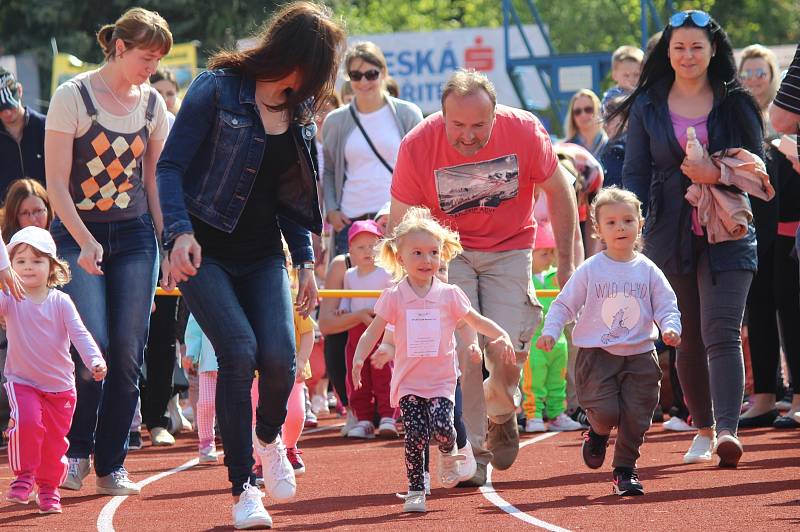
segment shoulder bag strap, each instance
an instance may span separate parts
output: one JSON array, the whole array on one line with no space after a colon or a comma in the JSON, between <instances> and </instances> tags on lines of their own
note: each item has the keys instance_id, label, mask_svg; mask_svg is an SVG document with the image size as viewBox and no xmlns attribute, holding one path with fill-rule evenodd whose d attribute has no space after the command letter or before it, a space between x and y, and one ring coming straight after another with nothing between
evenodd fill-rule
<instances>
[{"instance_id":1,"label":"shoulder bag strap","mask_svg":"<svg viewBox=\"0 0 800 532\"><path fill-rule=\"evenodd\" d=\"M353 105L350 104L349 110L355 122L365 139L371 149L376 156L385 167L392 175L393 169L387 162L380 154L377 150L358 118Z\"/></svg>"}]
</instances>

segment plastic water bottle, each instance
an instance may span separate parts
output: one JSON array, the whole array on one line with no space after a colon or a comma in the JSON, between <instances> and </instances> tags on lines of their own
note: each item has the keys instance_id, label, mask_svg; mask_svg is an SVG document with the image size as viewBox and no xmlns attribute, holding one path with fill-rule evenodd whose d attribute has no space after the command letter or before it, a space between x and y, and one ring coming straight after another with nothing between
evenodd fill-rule
<instances>
[{"instance_id":1,"label":"plastic water bottle","mask_svg":"<svg viewBox=\"0 0 800 532\"><path fill-rule=\"evenodd\" d=\"M702 159L704 156L704 150L697 138L695 128L690 126L686 130L687 141L685 150L688 159L693 161Z\"/></svg>"}]
</instances>

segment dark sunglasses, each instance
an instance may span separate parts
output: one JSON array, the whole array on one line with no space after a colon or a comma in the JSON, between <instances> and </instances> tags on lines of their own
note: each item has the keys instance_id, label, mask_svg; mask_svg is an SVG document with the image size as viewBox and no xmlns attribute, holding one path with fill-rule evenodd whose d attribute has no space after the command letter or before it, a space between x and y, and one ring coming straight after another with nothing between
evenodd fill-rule
<instances>
[{"instance_id":1,"label":"dark sunglasses","mask_svg":"<svg viewBox=\"0 0 800 532\"><path fill-rule=\"evenodd\" d=\"M705 12L697 10L689 10L676 13L670 17L669 24L674 28L681 27L689 18L694 25L700 28L704 28L710 24L711 18L709 14Z\"/></svg>"},{"instance_id":2,"label":"dark sunglasses","mask_svg":"<svg viewBox=\"0 0 800 532\"><path fill-rule=\"evenodd\" d=\"M742 80L748 80L754 78L760 79L764 79L768 76L768 72L761 68L751 69L742 70L739 75Z\"/></svg>"},{"instance_id":3,"label":"dark sunglasses","mask_svg":"<svg viewBox=\"0 0 800 532\"><path fill-rule=\"evenodd\" d=\"M595 111L594 107L590 106L586 106L588 107L579 108L577 107L573 108L573 115L575 116L579 116L584 113L589 114L587 115L592 115L596 112Z\"/></svg>"},{"instance_id":4,"label":"dark sunglasses","mask_svg":"<svg viewBox=\"0 0 800 532\"><path fill-rule=\"evenodd\" d=\"M381 72L375 69L372 69L365 72L355 71L349 71L348 76L352 82L353 81L358 82L365 78L369 81L374 81L380 76Z\"/></svg>"}]
</instances>

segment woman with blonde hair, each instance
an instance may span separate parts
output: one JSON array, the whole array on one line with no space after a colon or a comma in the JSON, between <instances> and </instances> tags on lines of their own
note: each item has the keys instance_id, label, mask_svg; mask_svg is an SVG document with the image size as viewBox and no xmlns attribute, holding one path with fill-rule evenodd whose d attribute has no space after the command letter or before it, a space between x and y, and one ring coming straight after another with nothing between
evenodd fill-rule
<instances>
[{"instance_id":1,"label":"woman with blonde hair","mask_svg":"<svg viewBox=\"0 0 800 532\"><path fill-rule=\"evenodd\" d=\"M601 103L597 95L591 89L582 89L574 94L570 100L565 125L566 142L577 144L585 148L595 156L600 153L608 141L608 137L602 127Z\"/></svg>"},{"instance_id":2,"label":"woman with blonde hair","mask_svg":"<svg viewBox=\"0 0 800 532\"><path fill-rule=\"evenodd\" d=\"M106 356L109 372L104 386L94 381L86 369L77 370L77 407L70 435L68 475L62 487L79 491L91 467L90 456L94 456L97 492L114 496L138 494L141 488L129 478L124 466L129 432L139 395L138 379L149 328L149 318L157 277L158 250L157 239L163 225L154 171L167 135L167 110L163 99L147 82L174 42L167 23L159 14L140 8L131 8L114 23L103 26L96 36L106 60L98 69L83 73L59 86L52 99L46 121L45 152L48 195L57 216L50 228L62 257L69 263L74 278L63 290L71 296L84 323Z\"/></svg>"},{"instance_id":3,"label":"woman with blonde hair","mask_svg":"<svg viewBox=\"0 0 800 532\"><path fill-rule=\"evenodd\" d=\"M766 129L765 139L775 138L778 134L769 123L768 110L770 104L776 96L780 80L780 75L776 55L768 48L759 44L754 44L747 47L742 51L739 63L738 76L745 88L749 90L757 102L762 113Z\"/></svg>"}]
</instances>

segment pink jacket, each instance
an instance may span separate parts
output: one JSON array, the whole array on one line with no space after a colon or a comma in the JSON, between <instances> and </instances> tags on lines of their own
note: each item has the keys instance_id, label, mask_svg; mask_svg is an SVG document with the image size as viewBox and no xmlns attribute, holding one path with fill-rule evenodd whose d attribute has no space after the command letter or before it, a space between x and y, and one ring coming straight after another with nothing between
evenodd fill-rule
<instances>
[{"instance_id":1,"label":"pink jacket","mask_svg":"<svg viewBox=\"0 0 800 532\"><path fill-rule=\"evenodd\" d=\"M751 206L747 196L738 192L731 191L717 185L691 184L684 196L690 204L697 208L697 213L700 224L705 227L709 243L713 244L743 238L747 233L749 224L753 218ZM771 200L775 195L775 191L771 184L763 161L756 155L742 148L733 148L712 154L712 160L721 170L719 185L732 185L744 192L766 201Z\"/></svg>"}]
</instances>

